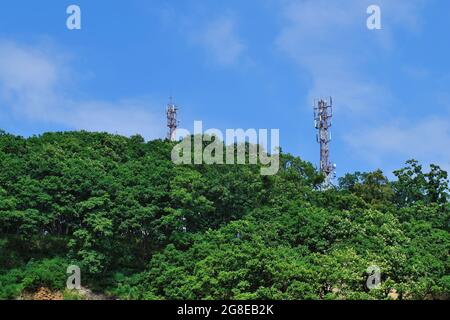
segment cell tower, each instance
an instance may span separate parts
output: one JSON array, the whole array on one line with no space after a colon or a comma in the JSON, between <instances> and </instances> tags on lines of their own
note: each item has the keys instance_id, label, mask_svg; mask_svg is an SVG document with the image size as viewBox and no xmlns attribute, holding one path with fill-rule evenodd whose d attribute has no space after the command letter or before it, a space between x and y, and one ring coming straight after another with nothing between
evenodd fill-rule
<instances>
[{"instance_id":1,"label":"cell tower","mask_svg":"<svg viewBox=\"0 0 450 320\"><path fill-rule=\"evenodd\" d=\"M176 139L176 130L178 126L179 122L177 120L177 111L179 110L177 106L173 103L173 100L171 96L168 104L166 112L167 118L167 126L168 128L167 139L171 141L175 141Z\"/></svg>"},{"instance_id":2,"label":"cell tower","mask_svg":"<svg viewBox=\"0 0 450 320\"><path fill-rule=\"evenodd\" d=\"M320 99L314 101L314 111L315 127L318 131L316 137L317 141L320 145L320 170L325 176L325 180L322 187L324 189L329 189L332 185L332 181L335 177L335 173L336 165L332 164L330 160L330 152L331 132L332 122L331 120L333 115L332 108L332 99L331 97L328 99Z\"/></svg>"}]
</instances>

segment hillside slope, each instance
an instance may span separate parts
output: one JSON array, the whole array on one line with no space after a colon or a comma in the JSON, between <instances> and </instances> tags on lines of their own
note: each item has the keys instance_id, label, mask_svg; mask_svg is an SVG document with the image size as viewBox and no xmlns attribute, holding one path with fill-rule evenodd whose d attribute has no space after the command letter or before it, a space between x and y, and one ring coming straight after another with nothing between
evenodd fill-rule
<instances>
[{"instance_id":1,"label":"hillside slope","mask_svg":"<svg viewBox=\"0 0 450 320\"><path fill-rule=\"evenodd\" d=\"M417 162L410 160L405 168L396 172L397 180L390 183L381 172L349 174L341 179L339 187L326 191L317 190L322 178L312 165L288 154L281 154L281 168L276 176L261 176L257 165L173 165L170 156L174 143L157 140L146 143L141 136L125 137L103 133L74 132L50 133L27 139L0 132L0 299L10 299L43 287L63 291L67 280L66 267L72 263L81 267L83 286L124 299L387 299L394 289L400 299L427 299L448 298L450 291L450 250L448 187L447 174L434 165L426 174ZM366 288L367 268L377 266L381 272L381 286L375 290Z\"/></svg>"}]
</instances>

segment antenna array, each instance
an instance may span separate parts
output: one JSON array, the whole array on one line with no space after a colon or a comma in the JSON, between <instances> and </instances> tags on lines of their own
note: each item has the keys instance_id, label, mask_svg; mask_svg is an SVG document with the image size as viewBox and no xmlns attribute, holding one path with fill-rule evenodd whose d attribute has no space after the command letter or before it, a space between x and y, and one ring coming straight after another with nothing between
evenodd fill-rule
<instances>
[{"instance_id":1,"label":"antenna array","mask_svg":"<svg viewBox=\"0 0 450 320\"><path fill-rule=\"evenodd\" d=\"M325 180L322 187L324 189L330 188L332 185L332 181L335 177L335 173L336 165L332 164L330 160L330 143L332 139L331 135L332 119L333 115L332 102L331 96L329 99L320 99L314 101L314 110L315 128L317 129L317 133L316 137L317 141L320 145L320 170L325 176Z\"/></svg>"},{"instance_id":2,"label":"antenna array","mask_svg":"<svg viewBox=\"0 0 450 320\"><path fill-rule=\"evenodd\" d=\"M178 126L179 122L177 120L177 113L179 109L178 108L173 102L173 100L171 96L168 104L166 112L167 118L167 124L168 130L167 135L167 139L171 141L175 141L176 139L176 130Z\"/></svg>"}]
</instances>

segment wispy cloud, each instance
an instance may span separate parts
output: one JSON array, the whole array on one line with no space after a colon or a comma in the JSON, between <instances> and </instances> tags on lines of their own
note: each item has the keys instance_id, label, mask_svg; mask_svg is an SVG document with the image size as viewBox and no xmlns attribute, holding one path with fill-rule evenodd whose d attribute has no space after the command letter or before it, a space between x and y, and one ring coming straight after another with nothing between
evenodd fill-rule
<instances>
[{"instance_id":1,"label":"wispy cloud","mask_svg":"<svg viewBox=\"0 0 450 320\"><path fill-rule=\"evenodd\" d=\"M211 22L202 28L194 38L203 46L214 61L224 66L232 65L240 61L245 52L245 47L237 32L237 24L236 19L229 16L221 17Z\"/></svg>"},{"instance_id":2,"label":"wispy cloud","mask_svg":"<svg viewBox=\"0 0 450 320\"><path fill-rule=\"evenodd\" d=\"M406 1L402 0L394 1L378 1L382 8L383 30L379 31L369 31L366 27L366 10L371 1L351 0L344 1L304 0L302 1L288 1L283 10L283 27L276 41L278 48L295 61L302 70L311 76L312 86L309 93L309 101L315 97L334 95L338 97L339 103L339 108L346 112L358 113L379 108L389 103L392 97L388 89L374 79L367 67L373 66L378 63L377 56L383 50L390 46L392 40L391 27L399 24L406 28L418 28L416 5L417 1Z\"/></svg>"},{"instance_id":3,"label":"wispy cloud","mask_svg":"<svg viewBox=\"0 0 450 320\"><path fill-rule=\"evenodd\" d=\"M76 73L62 58L62 54L36 46L35 47L22 45L14 42L0 41L0 105L2 109L7 108L11 109L16 116L26 118L30 120L62 125L74 129L83 129L93 131L104 131L126 135L141 134L148 138L160 137L163 132L162 120L152 112L153 107L146 99L125 99L121 101L81 100L70 95L70 77Z\"/></svg>"},{"instance_id":4,"label":"wispy cloud","mask_svg":"<svg viewBox=\"0 0 450 320\"><path fill-rule=\"evenodd\" d=\"M448 147L450 140L450 115L446 115L439 117L431 117L414 123L404 122L391 123L375 128L368 128L360 132L356 135L347 135L345 138L349 145L364 158L371 163L375 165L379 165L389 159L417 159L427 164L436 163L450 170L450 148Z\"/></svg>"}]
</instances>

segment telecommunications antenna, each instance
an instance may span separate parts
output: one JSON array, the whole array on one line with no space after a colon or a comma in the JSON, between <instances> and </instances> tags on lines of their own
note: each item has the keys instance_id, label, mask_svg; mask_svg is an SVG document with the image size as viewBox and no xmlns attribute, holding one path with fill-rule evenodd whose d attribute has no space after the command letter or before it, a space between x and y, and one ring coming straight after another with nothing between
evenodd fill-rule
<instances>
[{"instance_id":1,"label":"telecommunications antenna","mask_svg":"<svg viewBox=\"0 0 450 320\"><path fill-rule=\"evenodd\" d=\"M336 175L335 173L336 165L331 163L330 158L330 144L332 139L331 132L333 112L332 101L332 96L327 99L319 99L314 101L314 120L317 131L316 139L320 146L320 172L325 175L325 181L323 182L322 189L328 189L333 186L332 182Z\"/></svg>"},{"instance_id":2,"label":"telecommunications antenna","mask_svg":"<svg viewBox=\"0 0 450 320\"><path fill-rule=\"evenodd\" d=\"M169 104L168 102L166 111L167 121L167 129L168 127L167 136L167 140L174 141L176 140L176 131L178 127L179 123L177 120L177 113L179 109L173 102L173 98L171 96L169 99Z\"/></svg>"}]
</instances>

